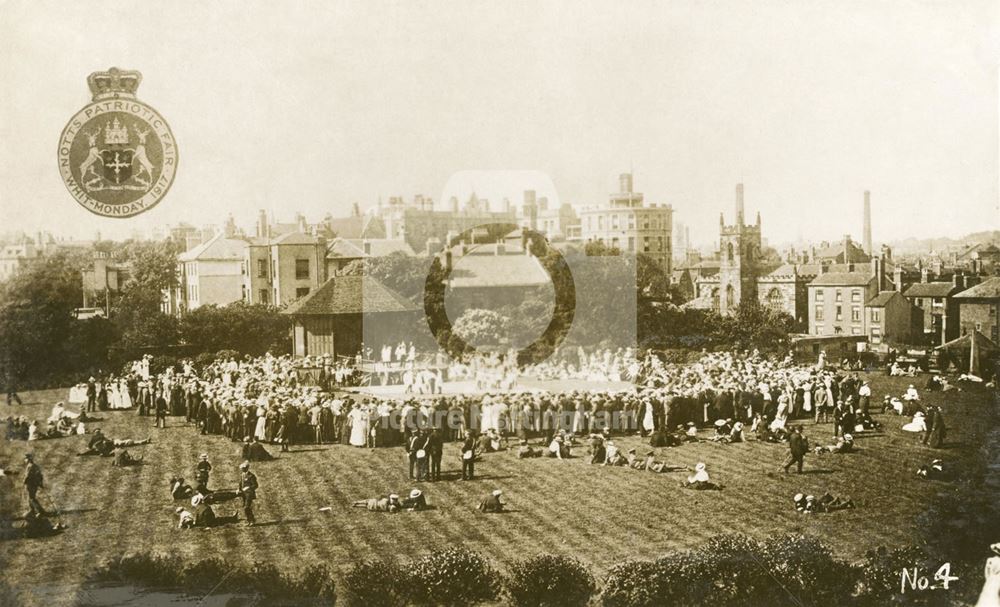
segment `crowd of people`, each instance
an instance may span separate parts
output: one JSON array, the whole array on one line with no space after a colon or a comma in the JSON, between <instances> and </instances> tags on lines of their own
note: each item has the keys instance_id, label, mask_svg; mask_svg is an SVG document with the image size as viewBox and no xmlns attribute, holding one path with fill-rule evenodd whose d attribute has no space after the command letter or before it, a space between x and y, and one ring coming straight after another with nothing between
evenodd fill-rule
<instances>
[{"instance_id":1,"label":"crowd of people","mask_svg":"<svg viewBox=\"0 0 1000 607\"><path fill-rule=\"evenodd\" d=\"M802 472L806 455L851 454L857 434L880 430L880 424L872 419L872 387L852 370L827 366L822 357L816 365L796 364L792 357L770 359L757 353L705 353L695 364L668 364L653 354L623 349L562 353L545 362L518 369L511 355L489 354L448 365L448 380L474 380L479 393L441 394L442 374L409 386L400 399L344 389L336 384L346 377L330 359L295 360L290 357L224 358L198 369L191 360L154 374L148 357L132 364L121 377L90 381L71 390L70 401L80 403L80 414L57 404L42 431L33 419L8 418L7 439L31 440L87 433L88 412L130 407L160 428L179 420L203 435L221 435L239 443L241 486L235 492L210 489L211 464L204 453L193 469L194 487L179 476L171 479L171 498L185 502L175 510L179 528L218 526L239 516L218 517L211 507L229 499L241 498L245 522L254 524L253 504L258 486L249 463L275 459L265 445L275 445L284 453L293 445L337 443L358 448L402 447L407 455L409 478L416 482L439 482L445 443L457 443L463 480L473 480L484 454L510 450L520 459L547 458L562 460L585 456L591 464L657 473L691 472L680 484L694 490L722 490L701 461L692 466L657 459L655 449L704 442L733 446L753 439L788 445L782 469ZM945 426L941 409L924 405L914 385L900 396L886 395L880 410L915 416L903 429L922 433L924 443L936 448L943 445ZM129 454L128 449L151 443L151 438L108 438L99 429L92 432L82 456L112 457L118 466L142 464L142 457ZM405 499L395 494L356 500L352 505L381 513L427 508L424 491L414 488ZM513 389L523 377L538 381L583 380L608 383L604 389L554 391ZM854 503L826 496L796 495L796 509L802 512L832 511ZM382 347L380 361L408 371L415 370L412 346ZM833 443L811 447L802 430L807 423L833 425ZM619 448L617 438L640 436L651 449ZM488 511L503 509L498 495L489 495L480 506ZM922 469L921 476L938 478L942 464L938 461ZM32 517L45 516L39 504L31 504ZM301 373L320 369L318 376Z\"/></svg>"}]
</instances>

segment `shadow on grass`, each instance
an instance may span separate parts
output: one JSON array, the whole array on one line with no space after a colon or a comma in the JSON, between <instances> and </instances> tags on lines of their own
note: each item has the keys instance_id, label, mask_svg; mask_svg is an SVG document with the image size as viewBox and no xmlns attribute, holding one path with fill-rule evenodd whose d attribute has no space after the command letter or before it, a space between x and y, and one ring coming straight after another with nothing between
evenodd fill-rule
<instances>
[{"instance_id":1,"label":"shadow on grass","mask_svg":"<svg viewBox=\"0 0 1000 607\"><path fill-rule=\"evenodd\" d=\"M323 448L296 449L285 452L290 454L294 453L300 453L319 452L331 450L328 446Z\"/></svg>"},{"instance_id":2,"label":"shadow on grass","mask_svg":"<svg viewBox=\"0 0 1000 607\"><path fill-rule=\"evenodd\" d=\"M803 470L802 474L832 474L836 472L836 470L815 468L811 469Z\"/></svg>"},{"instance_id":3,"label":"shadow on grass","mask_svg":"<svg viewBox=\"0 0 1000 607\"><path fill-rule=\"evenodd\" d=\"M254 527L269 527L282 525L301 524L307 522L307 518L297 518L293 519L282 519L264 522L255 524Z\"/></svg>"}]
</instances>

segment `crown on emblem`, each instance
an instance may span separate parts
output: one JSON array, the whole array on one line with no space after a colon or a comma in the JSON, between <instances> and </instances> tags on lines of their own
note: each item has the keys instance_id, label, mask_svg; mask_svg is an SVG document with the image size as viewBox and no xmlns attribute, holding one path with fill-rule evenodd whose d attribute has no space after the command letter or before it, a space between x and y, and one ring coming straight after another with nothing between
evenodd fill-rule
<instances>
[{"instance_id":1,"label":"crown on emblem","mask_svg":"<svg viewBox=\"0 0 1000 607\"><path fill-rule=\"evenodd\" d=\"M140 72L132 70L122 70L112 67L106 71L92 72L87 79L88 85L93 95L93 101L110 98L121 97L134 98L142 77Z\"/></svg>"},{"instance_id":2,"label":"crown on emblem","mask_svg":"<svg viewBox=\"0 0 1000 607\"><path fill-rule=\"evenodd\" d=\"M106 145L123 145L128 143L128 129L120 123L117 117L111 122L105 125L104 134L104 141Z\"/></svg>"}]
</instances>

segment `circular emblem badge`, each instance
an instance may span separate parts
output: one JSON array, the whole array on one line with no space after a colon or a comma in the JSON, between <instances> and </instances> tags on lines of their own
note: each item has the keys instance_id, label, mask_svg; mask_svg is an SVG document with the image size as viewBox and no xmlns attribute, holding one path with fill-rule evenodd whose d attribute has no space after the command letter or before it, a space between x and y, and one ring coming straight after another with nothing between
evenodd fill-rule
<instances>
[{"instance_id":1,"label":"circular emblem badge","mask_svg":"<svg viewBox=\"0 0 1000 607\"><path fill-rule=\"evenodd\" d=\"M178 160L177 146L168 124L156 110L136 98L135 93L141 80L140 72L112 68L105 72L95 72L87 78L94 100L78 112L65 127L59 140L58 161L61 176L71 195L87 210L106 217L130 217L151 209L165 196L175 177Z\"/></svg>"}]
</instances>

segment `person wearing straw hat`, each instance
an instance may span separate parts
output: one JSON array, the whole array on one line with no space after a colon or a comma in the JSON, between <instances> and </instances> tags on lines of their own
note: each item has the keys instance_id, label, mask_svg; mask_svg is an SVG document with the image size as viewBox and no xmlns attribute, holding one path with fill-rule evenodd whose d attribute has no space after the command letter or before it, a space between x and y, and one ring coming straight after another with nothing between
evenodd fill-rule
<instances>
[{"instance_id":1,"label":"person wearing straw hat","mask_svg":"<svg viewBox=\"0 0 1000 607\"><path fill-rule=\"evenodd\" d=\"M426 497L420 489L414 488L409 494L409 496L401 501L401 505L404 510L413 511L418 511L427 509Z\"/></svg>"},{"instance_id":2,"label":"person wearing straw hat","mask_svg":"<svg viewBox=\"0 0 1000 607\"><path fill-rule=\"evenodd\" d=\"M484 498L477 507L478 510L485 513L498 513L503 511L505 504L501 499L502 493L501 489L496 489L489 495Z\"/></svg>"},{"instance_id":3,"label":"person wearing straw hat","mask_svg":"<svg viewBox=\"0 0 1000 607\"><path fill-rule=\"evenodd\" d=\"M212 470L212 466L209 461L207 452L199 455L199 460L196 465L195 474L196 490L198 493L205 494L209 493L210 491L207 487L209 480L210 471Z\"/></svg>"}]
</instances>

